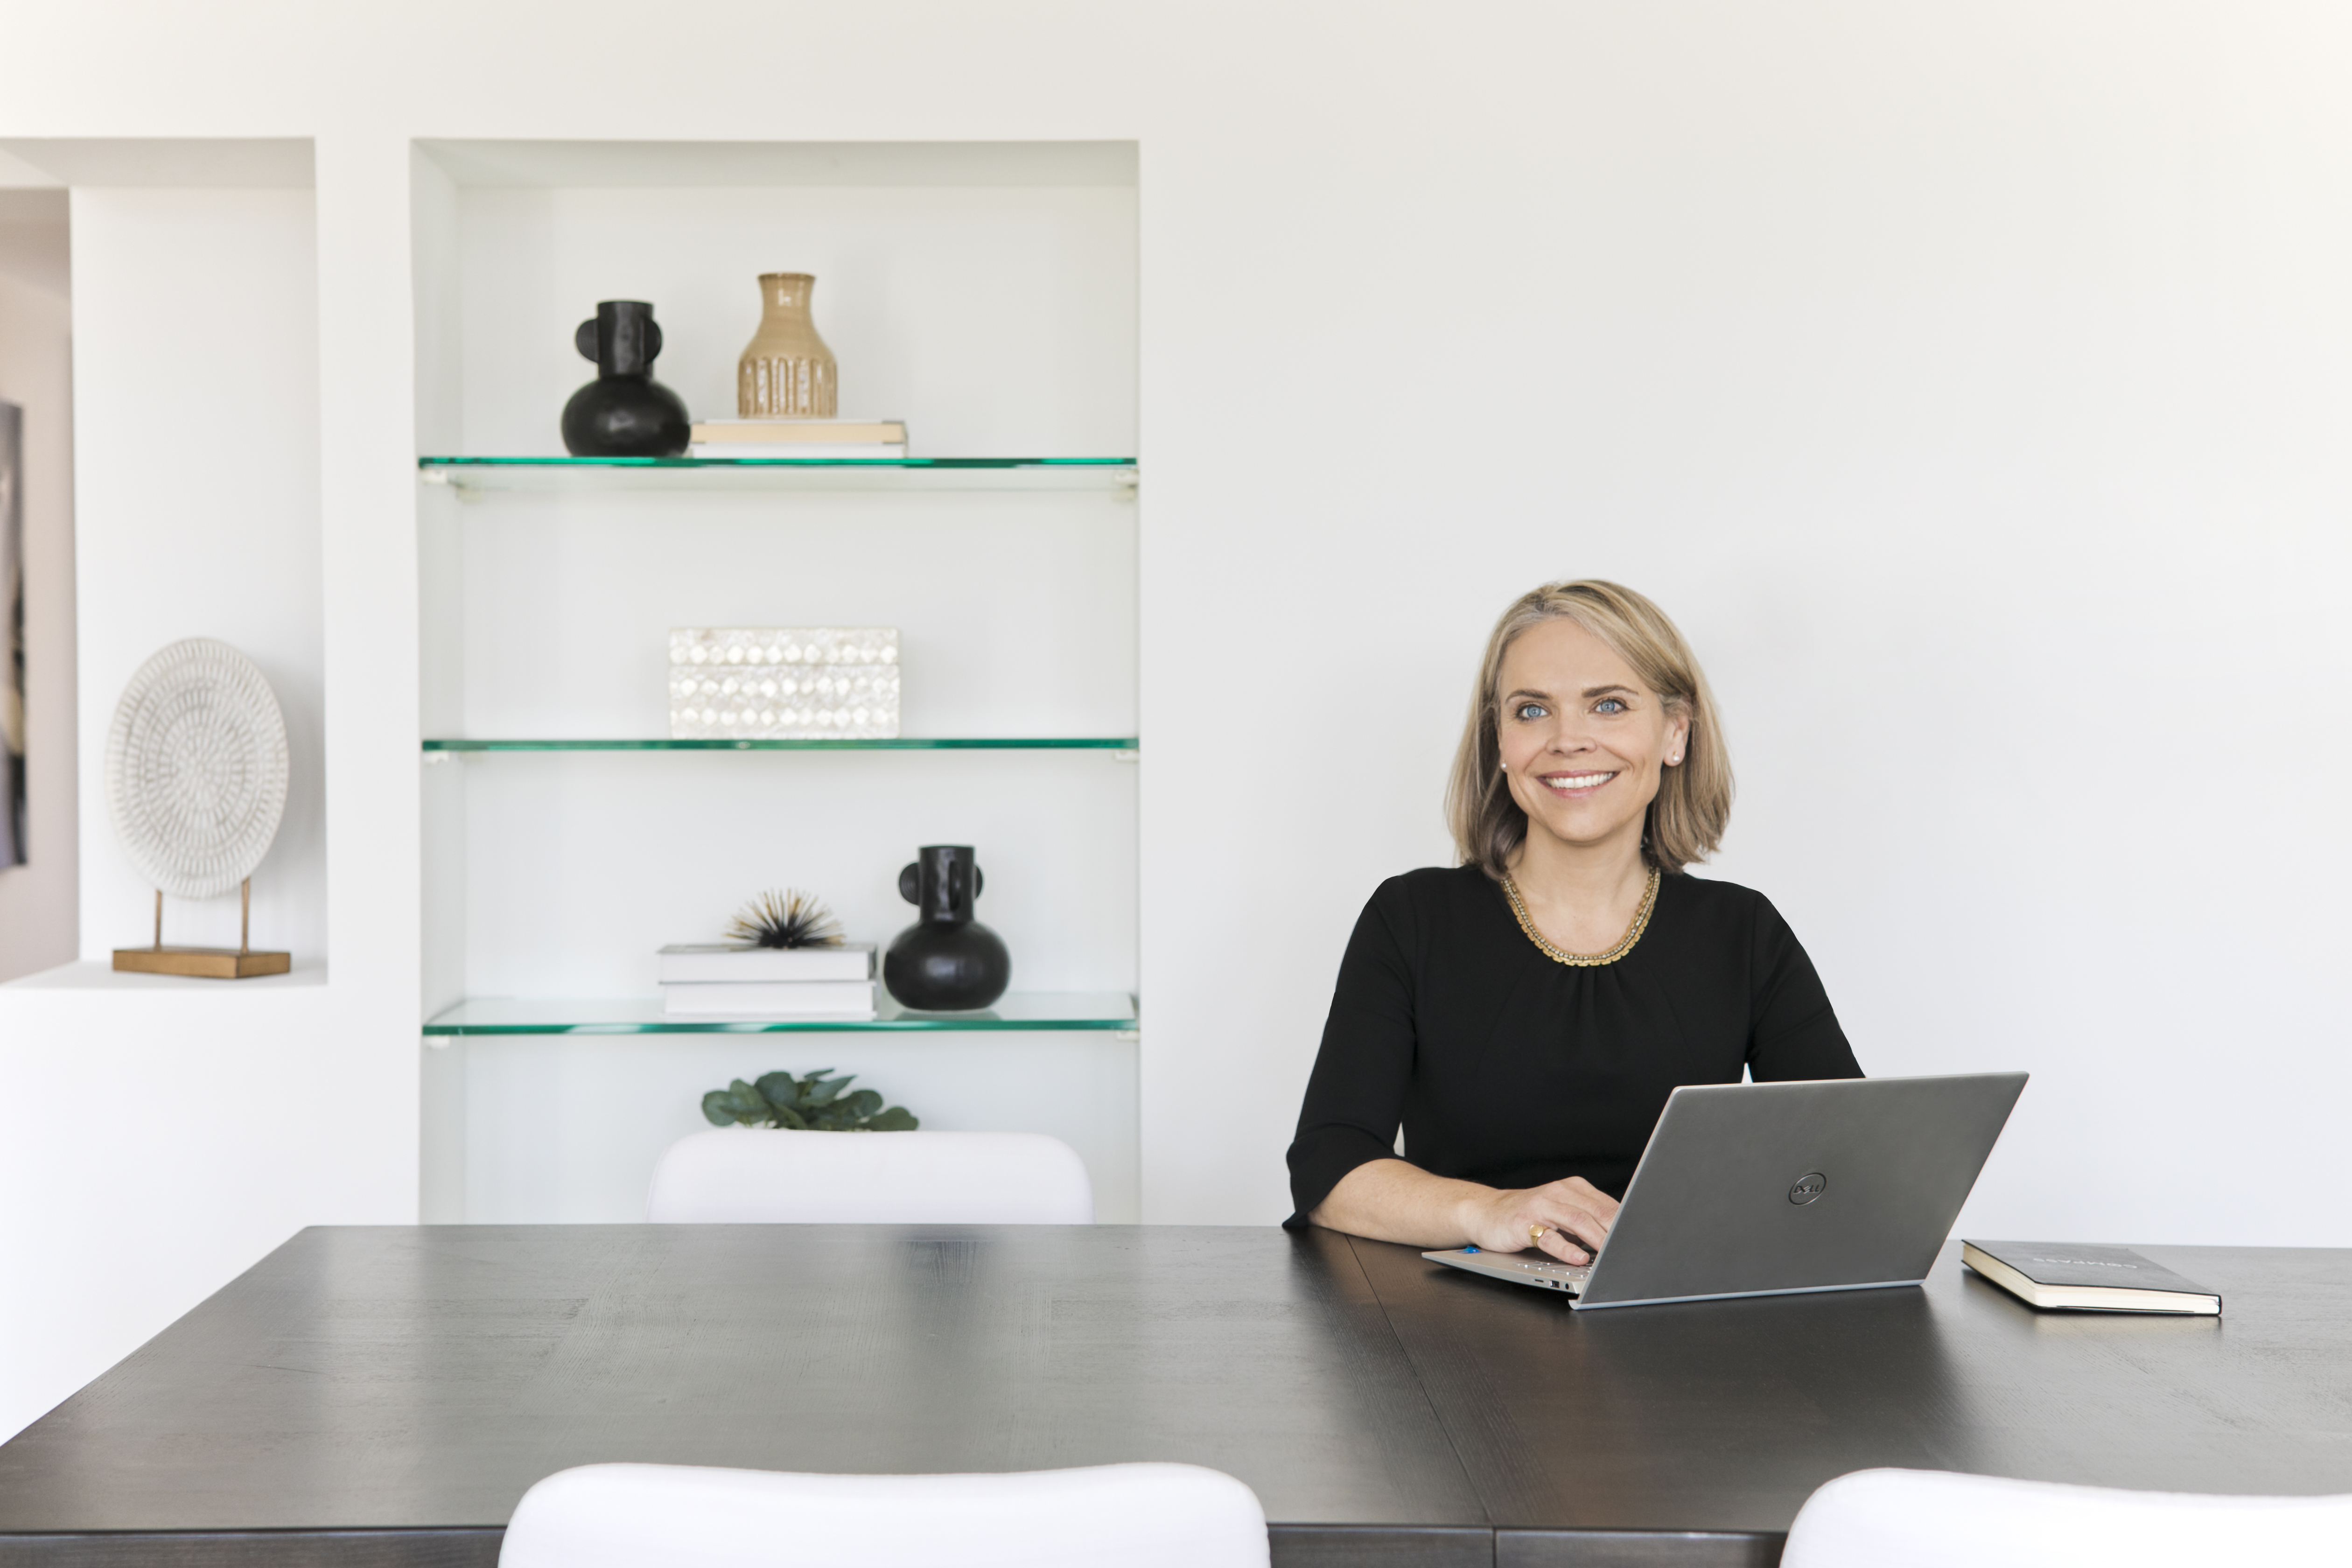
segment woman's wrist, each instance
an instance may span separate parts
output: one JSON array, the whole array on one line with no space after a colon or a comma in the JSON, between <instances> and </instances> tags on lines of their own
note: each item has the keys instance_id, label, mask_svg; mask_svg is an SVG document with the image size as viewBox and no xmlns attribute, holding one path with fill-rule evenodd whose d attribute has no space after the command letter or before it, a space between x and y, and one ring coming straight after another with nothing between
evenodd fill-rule
<instances>
[{"instance_id":1,"label":"woman's wrist","mask_svg":"<svg viewBox=\"0 0 2352 1568\"><path fill-rule=\"evenodd\" d=\"M1479 1186L1473 1186L1460 1197L1455 1205L1454 1220L1461 1236L1461 1245L1481 1245L1481 1237L1486 1233L1486 1206L1496 1194L1495 1190Z\"/></svg>"}]
</instances>

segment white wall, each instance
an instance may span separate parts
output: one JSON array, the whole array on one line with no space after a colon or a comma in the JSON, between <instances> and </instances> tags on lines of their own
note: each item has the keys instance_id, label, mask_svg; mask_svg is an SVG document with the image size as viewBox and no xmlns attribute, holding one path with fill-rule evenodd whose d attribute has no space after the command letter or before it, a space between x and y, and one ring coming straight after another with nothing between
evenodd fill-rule
<instances>
[{"instance_id":1,"label":"white wall","mask_svg":"<svg viewBox=\"0 0 2352 1568\"><path fill-rule=\"evenodd\" d=\"M365 1156L379 1154L340 1056L328 992L316 971L237 985L104 973L70 964L0 989L0 1433L14 1434L305 1225L325 1215L374 1216Z\"/></svg>"},{"instance_id":2,"label":"white wall","mask_svg":"<svg viewBox=\"0 0 2352 1568\"><path fill-rule=\"evenodd\" d=\"M381 1092L354 1114L353 1142L413 1136L418 907L409 148L412 137L1138 140L1141 198L1143 1186L1150 1219L1270 1221L1284 1210L1280 1157L1347 927L1380 877L1443 857L1435 802L1474 646L1501 602L1541 576L1606 571L1654 592L1684 621L1725 696L1745 793L1720 872L1767 889L1807 939L1873 1070L2024 1065L2037 1077L1966 1226L2130 1241L2344 1243L2345 1015L2334 987L2347 847L2333 782L2344 770L2347 363L2352 363L2352 23L2305 0L2020 0L1959 8L1499 2L1475 11L1201 3L1076 9L1025 0L681 7L630 38L627 95L605 94L616 7L423 3L339 12L326 33L284 30L258 7L97 0L12 12L0 134L317 133L329 732L338 1028ZM341 1190L309 1205L316 1219L381 1212Z\"/></svg>"},{"instance_id":3,"label":"white wall","mask_svg":"<svg viewBox=\"0 0 2352 1568\"><path fill-rule=\"evenodd\" d=\"M81 900L87 958L0 985L0 1265L13 1288L0 1296L0 1428L13 1432L309 1222L412 1218L416 1194L415 1035L394 1026L399 1055L367 1050L373 1009L363 984L327 985L324 703L316 228L308 181L309 156L261 158L263 188L239 188L254 173L205 160L186 173L231 184L166 188L145 183L172 166L121 148L89 160L70 150L54 162L93 176L74 188L75 349L76 574L80 600ZM256 879L255 939L295 950L295 973L237 984L110 973L103 950L146 940L151 896L121 859L102 800L102 741L123 680L156 647L184 634L221 636L256 657L286 708L295 764L285 827ZM236 900L173 906L168 934L175 941L235 941Z\"/></svg>"},{"instance_id":4,"label":"white wall","mask_svg":"<svg viewBox=\"0 0 2352 1568\"><path fill-rule=\"evenodd\" d=\"M1234 62L1189 61L1229 84L1213 130L1172 117L1145 137L1145 912L1147 1212L1158 1219L1270 1217L1284 1206L1275 1163L1350 921L1381 877L1444 857L1436 803L1479 637L1510 595L1549 575L1610 574L1653 592L1694 636L1724 698L1744 794L1718 873L1767 889L1811 947L1871 1071L2027 1067L2036 1079L1962 1226L1995 1233L2228 1242L2352 1242L2341 1112L2352 1078L2337 966L2347 843L2334 776L2345 766L2347 348L2352 348L2352 102L2337 89L2352 44L2342 12L2303 5L1682 5L1493 7L1475 29L1339 27L1327 11L1277 13ZM1197 680L1277 670L1289 702L1237 718L1192 699ZM1282 422L1240 432L1208 411L1233 374L1208 324L1249 363L1248 401ZM1245 1074L1264 1098L1204 1124L1189 1086ZM1209 606L1241 636L1180 663ZM1211 914L1239 900L1253 942L1243 964ZM1327 64L1286 102L1275 85L1318 47Z\"/></svg>"},{"instance_id":5,"label":"white wall","mask_svg":"<svg viewBox=\"0 0 2352 1568\"><path fill-rule=\"evenodd\" d=\"M28 858L26 865L0 870L0 981L61 964L75 957L79 878L76 782L76 697L73 598L72 380L67 198L62 189L0 190L0 401L19 405L23 411L26 668Z\"/></svg>"}]
</instances>

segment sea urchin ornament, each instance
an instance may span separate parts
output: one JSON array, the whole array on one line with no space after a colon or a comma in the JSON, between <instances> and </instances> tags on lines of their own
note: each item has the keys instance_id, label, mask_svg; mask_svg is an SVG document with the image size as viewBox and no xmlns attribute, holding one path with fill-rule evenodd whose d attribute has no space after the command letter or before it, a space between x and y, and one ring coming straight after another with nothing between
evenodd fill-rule
<instances>
[{"instance_id":1,"label":"sea urchin ornament","mask_svg":"<svg viewBox=\"0 0 2352 1568\"><path fill-rule=\"evenodd\" d=\"M762 948L783 949L840 945L845 938L836 919L819 899L794 889L763 891L733 915L726 933L730 939Z\"/></svg>"}]
</instances>

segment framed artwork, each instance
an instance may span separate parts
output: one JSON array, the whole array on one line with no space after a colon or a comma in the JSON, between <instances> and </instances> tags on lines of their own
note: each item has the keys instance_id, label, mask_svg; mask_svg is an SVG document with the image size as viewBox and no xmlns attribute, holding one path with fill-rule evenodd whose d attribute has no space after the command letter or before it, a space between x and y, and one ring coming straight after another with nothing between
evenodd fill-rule
<instances>
[{"instance_id":1,"label":"framed artwork","mask_svg":"<svg viewBox=\"0 0 2352 1568\"><path fill-rule=\"evenodd\" d=\"M22 410L16 405L0 402L0 869L27 863L26 782L24 529L22 497Z\"/></svg>"}]
</instances>

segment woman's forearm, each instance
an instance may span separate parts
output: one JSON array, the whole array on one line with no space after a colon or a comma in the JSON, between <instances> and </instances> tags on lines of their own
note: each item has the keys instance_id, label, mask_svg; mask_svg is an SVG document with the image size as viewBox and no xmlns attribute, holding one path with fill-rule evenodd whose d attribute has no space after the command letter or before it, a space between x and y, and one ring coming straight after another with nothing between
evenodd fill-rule
<instances>
[{"instance_id":1,"label":"woman's forearm","mask_svg":"<svg viewBox=\"0 0 2352 1568\"><path fill-rule=\"evenodd\" d=\"M1605 1240L1618 1207L1617 1201L1580 1177L1570 1177L1530 1189L1504 1190L1429 1173L1401 1159L1380 1159L1349 1171L1307 1217L1318 1226L1369 1238L1433 1248L1475 1246L1494 1251L1517 1251L1534 1247L1574 1265L1588 1262Z\"/></svg>"},{"instance_id":2,"label":"woman's forearm","mask_svg":"<svg viewBox=\"0 0 2352 1568\"><path fill-rule=\"evenodd\" d=\"M1371 1161L1350 1171L1307 1217L1316 1225L1369 1238L1430 1247L1457 1247L1471 1240L1471 1228L1465 1219L1465 1203L1493 1196L1494 1190L1474 1183L1433 1175L1399 1158Z\"/></svg>"}]
</instances>

